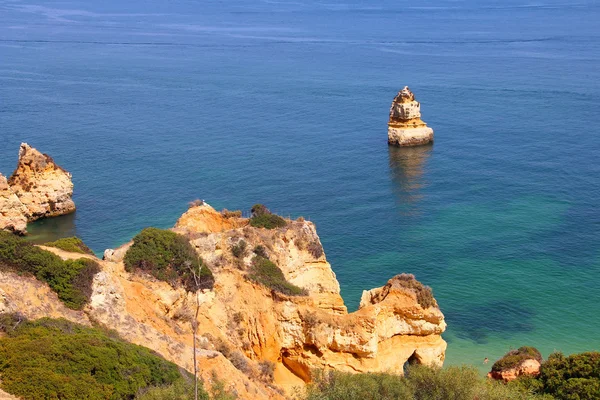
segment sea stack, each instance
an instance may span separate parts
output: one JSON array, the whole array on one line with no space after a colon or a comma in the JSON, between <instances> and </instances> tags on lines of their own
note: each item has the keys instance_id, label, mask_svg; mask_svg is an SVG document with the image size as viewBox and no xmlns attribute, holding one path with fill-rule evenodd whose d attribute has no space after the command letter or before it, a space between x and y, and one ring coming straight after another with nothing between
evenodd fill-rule
<instances>
[{"instance_id":1,"label":"sea stack","mask_svg":"<svg viewBox=\"0 0 600 400\"><path fill-rule=\"evenodd\" d=\"M71 174L56 164L50 156L44 154L23 142L20 147L18 165L9 180L0 175L0 229L5 229L20 234L25 234L26 223L42 218L51 217L67 214L75 211L75 205L72 199L73 189Z\"/></svg>"},{"instance_id":2,"label":"sea stack","mask_svg":"<svg viewBox=\"0 0 600 400\"><path fill-rule=\"evenodd\" d=\"M388 144L398 146L413 146L425 144L433 142L433 129L428 127L421 119L420 107L420 103L415 100L415 96L406 85L396 96L393 101L390 111L390 116L388 126Z\"/></svg>"}]
</instances>

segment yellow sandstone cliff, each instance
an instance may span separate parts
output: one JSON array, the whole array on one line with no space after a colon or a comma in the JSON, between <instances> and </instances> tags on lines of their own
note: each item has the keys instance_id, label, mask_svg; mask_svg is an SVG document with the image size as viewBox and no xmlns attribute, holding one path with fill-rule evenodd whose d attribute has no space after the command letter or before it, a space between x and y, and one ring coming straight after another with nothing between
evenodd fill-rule
<instances>
[{"instance_id":1,"label":"yellow sandstone cliff","mask_svg":"<svg viewBox=\"0 0 600 400\"><path fill-rule=\"evenodd\" d=\"M349 314L340 295L339 284L323 252L314 224L305 220L289 221L286 227L270 230L250 226L247 219L220 213L206 205L189 209L178 221L174 230L187 236L215 275L214 289L192 294L145 275L126 273L122 260L129 243L120 249L107 251L105 260L98 260L102 270L95 276L90 304L81 312L66 309L46 285L32 278L24 278L8 272L0 272L0 307L7 311L20 311L31 319L43 316L63 317L83 324L101 323L117 331L127 340L150 348L189 371L193 370L193 347L191 323L195 312L196 294L200 303L197 346L198 364L204 381L210 387L215 372L240 399L279 399L311 379L312 369L321 368L352 372L384 372L402 373L405 362L439 365L443 363L446 345L440 335L445 328L444 318L433 298L423 298L423 287L410 276L400 275L390 280L384 287L364 292L359 310ZM307 296L285 296L245 278L254 247L260 246L281 269L288 281L306 290ZM234 257L230 248L243 240L247 245L247 253ZM78 258L83 255L46 248L64 258Z\"/></svg>"},{"instance_id":2,"label":"yellow sandstone cliff","mask_svg":"<svg viewBox=\"0 0 600 400\"><path fill-rule=\"evenodd\" d=\"M26 234L26 223L42 218L57 216L70 213L75 211L75 205L72 199L73 189L73 184L71 180L71 174L57 165L50 156L41 153L23 142L20 147L19 156L17 167L8 181L0 173L0 229L6 229L18 234Z\"/></svg>"}]
</instances>

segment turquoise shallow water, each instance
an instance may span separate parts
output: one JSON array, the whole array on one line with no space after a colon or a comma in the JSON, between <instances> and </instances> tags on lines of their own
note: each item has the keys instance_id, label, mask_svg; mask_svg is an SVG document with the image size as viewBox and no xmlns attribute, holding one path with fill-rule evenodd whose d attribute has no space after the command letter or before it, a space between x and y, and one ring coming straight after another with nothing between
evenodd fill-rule
<instances>
[{"instance_id":1,"label":"turquoise shallow water","mask_svg":"<svg viewBox=\"0 0 600 400\"><path fill-rule=\"evenodd\" d=\"M236 1L227 2L98 2L0 1L0 171L9 175L15 165L21 140L49 153L74 175L77 214L33 224L30 228L34 241L77 233L97 252L123 243L145 226L171 227L191 199L202 198L219 207L247 209L257 201L284 215L305 216L315 222L349 307L356 308L362 290L383 285L393 274L410 271L432 288L447 318L448 364L472 363L480 366L484 356L493 360L512 347L535 344L542 352L600 350L600 217L597 206L600 195L600 113L600 7L597 2L433 1L422 7L408 7L396 2ZM397 90L407 84L422 103L423 118L437 132L435 145L409 149L389 149L386 143L387 112Z\"/></svg>"}]
</instances>

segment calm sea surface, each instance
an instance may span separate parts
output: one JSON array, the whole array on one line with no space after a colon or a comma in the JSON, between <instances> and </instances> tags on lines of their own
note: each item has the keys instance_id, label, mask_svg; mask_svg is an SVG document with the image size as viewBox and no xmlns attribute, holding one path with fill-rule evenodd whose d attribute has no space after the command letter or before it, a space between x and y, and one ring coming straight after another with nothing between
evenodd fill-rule
<instances>
[{"instance_id":1,"label":"calm sea surface","mask_svg":"<svg viewBox=\"0 0 600 400\"><path fill-rule=\"evenodd\" d=\"M97 252L124 243L145 226L170 227L195 197L205 199L217 208L246 209L260 201L283 215L304 216L314 221L349 307L355 310L362 290L382 285L393 275L408 271L432 288L447 318L448 364L472 363L481 366L484 357L495 359L514 346L535 345L545 354L557 349L567 353L600 349L600 29L600 4L596 1L441 1L418 2L378 1L116 1L0 1L0 171L9 176L16 164L19 144L24 141L49 154L74 175L77 214L40 222L29 227L34 240L77 234ZM434 146L405 149L387 148L386 125L390 101L403 85L409 85L422 103L423 119L436 131Z\"/></svg>"}]
</instances>

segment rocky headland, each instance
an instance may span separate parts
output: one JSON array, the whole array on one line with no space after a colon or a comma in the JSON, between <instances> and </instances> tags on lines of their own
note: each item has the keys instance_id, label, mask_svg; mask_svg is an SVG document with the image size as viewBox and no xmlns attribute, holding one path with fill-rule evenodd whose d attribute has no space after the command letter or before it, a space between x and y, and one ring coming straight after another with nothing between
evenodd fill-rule
<instances>
[{"instance_id":1,"label":"rocky headland","mask_svg":"<svg viewBox=\"0 0 600 400\"><path fill-rule=\"evenodd\" d=\"M433 129L427 126L425 122L421 120L420 103L416 101L413 93L406 85L396 96L393 101L390 110L388 126L388 142L390 145L403 146L413 146L425 144L433 142Z\"/></svg>"},{"instance_id":2,"label":"rocky headland","mask_svg":"<svg viewBox=\"0 0 600 400\"><path fill-rule=\"evenodd\" d=\"M22 312L27 318L60 317L86 325L101 324L116 331L126 340L147 347L189 371L193 371L193 320L198 322L196 345L197 364L203 379L208 387L216 376L227 382L227 388L241 399L278 399L309 382L314 369L329 369L348 372L389 372L402 374L405 362L441 366L444 360L446 344L441 335L447 325L430 290L407 274L397 275L382 287L363 292L359 310L349 314L340 295L339 283L326 258L314 224L302 219L285 221L285 225L272 229L252 226L251 220L231 212L218 212L208 205L193 206L179 219L172 231L185 236L213 273L213 288L192 292L139 272L127 272L123 259L133 243L105 252L105 260L48 247L43 248L65 259L91 258L98 263L100 271L94 276L89 304L79 311L67 308L43 281L0 270L0 312ZM252 266L258 254L277 265L288 283L302 290L294 295L283 294L251 279Z\"/></svg>"},{"instance_id":3,"label":"rocky headland","mask_svg":"<svg viewBox=\"0 0 600 400\"><path fill-rule=\"evenodd\" d=\"M0 229L9 230L18 234L26 234L26 222L31 222L41 218L58 216L70 213L75 211L75 205L72 199L73 187L71 174L56 164L51 157L40 152L23 142L20 147L17 167L8 180L0 174Z\"/></svg>"}]
</instances>

